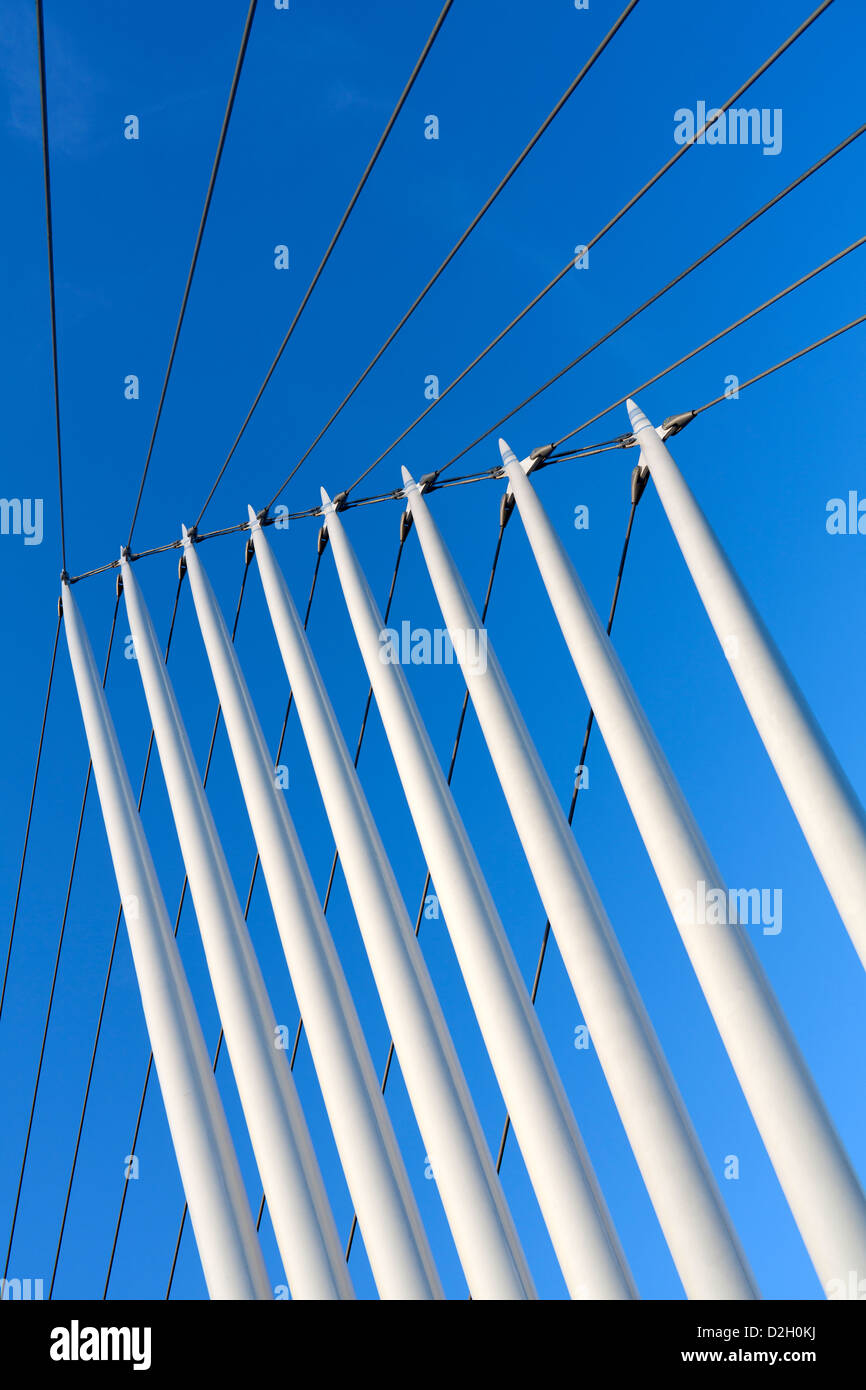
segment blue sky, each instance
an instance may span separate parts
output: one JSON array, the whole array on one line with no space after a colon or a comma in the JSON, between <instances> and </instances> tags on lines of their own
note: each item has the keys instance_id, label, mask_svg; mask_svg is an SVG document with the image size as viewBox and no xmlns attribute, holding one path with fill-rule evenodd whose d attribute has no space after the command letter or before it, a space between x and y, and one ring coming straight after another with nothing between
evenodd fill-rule
<instances>
[{"instance_id":1,"label":"blue sky","mask_svg":"<svg viewBox=\"0 0 866 1390\"><path fill-rule=\"evenodd\" d=\"M128 528L245 15L244 4L63 7L46 0L46 33L68 559L72 574L114 559ZM438 3L293 3L288 12L260 2L136 534L136 549L171 541L197 514L436 16ZM206 517L210 526L230 525L267 501L620 11L612 0L547 0L543 6L458 0ZM644 0L287 492L298 510L347 485L425 407L425 377L451 380L673 152L676 109L723 102L811 10L807 0L696 6L675 0ZM616 645L729 884L783 889L784 930L753 939L859 1173L866 1173L866 1136L860 1080L863 974L716 644L652 488L640 505L615 634ZM862 537L827 535L826 502L864 486L858 455L864 333L861 328L697 419L672 447L860 794L865 794ZM758 146L696 147L444 402L371 476L371 493L435 468L849 133L861 120L863 13L854 0L837 0L743 102L783 112L782 151L767 157ZM44 499L43 544L0 536L6 663L0 874L11 913L56 612L60 560L34 15L30 4L4 0L2 25L3 309L0 373L4 422L3 495ZM821 1293L678 938L600 738L593 741L575 829L766 1297L818 1297ZM863 233L862 140L506 426L517 454L563 434ZM62 638L4 1016L0 1174L6 1243L88 755ZM50 1277L117 899L96 797L85 820L10 1275ZM101 1295L148 1047L125 935L121 936L56 1288L59 1297ZM489 617L490 635L565 804L588 710L516 518L508 527ZM541 983L539 1012L643 1297L680 1298L681 1288L594 1056L573 1047L579 1009L554 948ZM862 312L862 250L639 397L653 420L702 403ZM453 787L524 973L531 980L545 918L473 716L469 716ZM537 489L599 609L607 612L626 520L633 453L618 452L545 470ZM163 1296L183 1201L157 1088L148 1100L111 1288L114 1296ZM360 724L367 684L328 554L310 620L310 637L351 746ZM441 920L420 938L493 1148L504 1110ZM376 714L361 756L361 775L413 915L425 868ZM495 543L501 483L442 491L430 503L471 589L481 601ZM246 596L237 644L267 735L276 744L288 690L257 579ZM204 764L216 702L188 592L183 595L170 667L198 758ZM398 1071L388 1100L448 1294L466 1290ZM290 801L317 884L325 891L333 843L295 719L286 738ZM219 733L208 791L242 900L255 854L225 736ZM378 1065L389 1039L341 876L328 915ZM502 1175L541 1294L562 1297L565 1289L517 1151L510 1143ZM116 642L108 696L136 789L150 730L137 671ZM397 549L398 502L351 512L345 525L383 601ZM412 686L443 762L449 755L463 690L455 668L413 668ZM171 913L183 871L158 764L153 766L142 811ZM342 1231L352 1211L305 1046L295 1073ZM279 1018L293 1031L298 1014L262 883L249 919ZM406 547L393 612L420 627L441 622L414 536ZM269 533L299 605L310 587L317 521ZM199 552L230 621L241 577L243 540L233 535ZM219 1028L190 904L178 936L209 1045ZM177 554L143 559L136 574L164 639L175 588ZM75 588L100 663L114 598L113 572ZM253 1204L261 1191L226 1058L219 1079ZM173 1293L203 1297L201 1268L187 1231ZM375 1293L360 1241L350 1261L359 1295ZM629 427L623 406L582 438L603 440ZM495 436L460 463L469 472L498 462ZM284 1281L267 1219L262 1239L275 1286ZM122 138L126 115L140 117L140 140ZM275 245L289 245L290 269L274 269ZM140 399L124 399L124 377L140 377ZM728 1154L739 1156L739 1180L722 1179ZM576 505L589 506L590 528L574 530ZM439 116L439 140L423 138L427 115Z\"/></svg>"}]
</instances>

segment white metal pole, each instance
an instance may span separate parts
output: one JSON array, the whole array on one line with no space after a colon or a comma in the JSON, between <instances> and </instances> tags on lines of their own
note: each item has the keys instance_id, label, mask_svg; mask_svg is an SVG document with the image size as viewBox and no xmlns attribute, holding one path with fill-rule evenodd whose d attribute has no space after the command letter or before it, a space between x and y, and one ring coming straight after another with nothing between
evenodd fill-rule
<instances>
[{"instance_id":1,"label":"white metal pole","mask_svg":"<svg viewBox=\"0 0 866 1390\"><path fill-rule=\"evenodd\" d=\"M535 1298L533 1282L460 1063L388 857L288 587L254 511L250 507L250 526L261 580L296 707L403 1076L473 1300Z\"/></svg>"},{"instance_id":2,"label":"white metal pole","mask_svg":"<svg viewBox=\"0 0 866 1390\"><path fill-rule=\"evenodd\" d=\"M635 402L627 402L632 428L676 539L745 702L817 864L862 963L866 966L866 813L788 667L688 485L665 446Z\"/></svg>"},{"instance_id":3,"label":"white metal pole","mask_svg":"<svg viewBox=\"0 0 866 1390\"><path fill-rule=\"evenodd\" d=\"M354 1294L322 1178L284 1050L278 1049L276 1020L202 785L178 706L132 566L122 557L123 590L135 651L216 1000L235 1077L277 1241L293 1297L301 1299L353 1298Z\"/></svg>"},{"instance_id":4,"label":"white metal pole","mask_svg":"<svg viewBox=\"0 0 866 1390\"><path fill-rule=\"evenodd\" d=\"M635 1286L552 1057L480 867L401 667L384 660L382 619L332 501L322 492L323 510L345 600L413 820L434 883L467 989L539 1204L572 1298L626 1299L637 1296Z\"/></svg>"},{"instance_id":5,"label":"white metal pole","mask_svg":"<svg viewBox=\"0 0 866 1390\"><path fill-rule=\"evenodd\" d=\"M825 1290L838 1278L847 1285L849 1269L866 1272L866 1199L764 973L739 922L724 881L610 641L521 464L503 444L503 457L513 493L544 583L605 743L700 983L806 1245ZM721 921L701 921L699 897L726 905Z\"/></svg>"},{"instance_id":6,"label":"white metal pole","mask_svg":"<svg viewBox=\"0 0 866 1390\"><path fill-rule=\"evenodd\" d=\"M384 1299L427 1299L444 1296L419 1212L346 979L283 794L276 786L274 768L236 653L197 551L184 527L184 552L197 616L283 948L307 1035L313 1062L379 1294Z\"/></svg>"},{"instance_id":7,"label":"white metal pole","mask_svg":"<svg viewBox=\"0 0 866 1390\"><path fill-rule=\"evenodd\" d=\"M752 1299L758 1294L753 1277L647 1013L584 860L468 592L415 481L403 470L407 499L433 586L506 800L621 1119L687 1295L691 1298Z\"/></svg>"},{"instance_id":8,"label":"white metal pole","mask_svg":"<svg viewBox=\"0 0 866 1390\"><path fill-rule=\"evenodd\" d=\"M222 1300L267 1300L273 1296L233 1144L191 994L104 693L96 669L87 633L67 582L63 582L62 611L73 672L155 1065L195 1238L210 1298Z\"/></svg>"}]
</instances>

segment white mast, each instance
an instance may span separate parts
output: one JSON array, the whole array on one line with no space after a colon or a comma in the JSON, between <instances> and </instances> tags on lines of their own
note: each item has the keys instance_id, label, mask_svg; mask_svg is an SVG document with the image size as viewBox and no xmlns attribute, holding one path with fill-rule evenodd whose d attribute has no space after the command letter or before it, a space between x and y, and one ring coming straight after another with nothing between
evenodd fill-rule
<instances>
[{"instance_id":1,"label":"white mast","mask_svg":"<svg viewBox=\"0 0 866 1390\"><path fill-rule=\"evenodd\" d=\"M193 1001L106 700L83 622L66 581L61 592L64 626L102 813L121 901L152 1052L198 1250L210 1298L222 1300L270 1300L273 1296L237 1159Z\"/></svg>"},{"instance_id":2,"label":"white mast","mask_svg":"<svg viewBox=\"0 0 866 1390\"><path fill-rule=\"evenodd\" d=\"M758 1295L755 1282L647 1013L584 860L474 606L418 486L403 469L406 495L433 586L514 823L621 1119L687 1295L691 1298L751 1299Z\"/></svg>"},{"instance_id":3,"label":"white mast","mask_svg":"<svg viewBox=\"0 0 866 1390\"><path fill-rule=\"evenodd\" d=\"M345 600L409 806L480 1028L511 1118L514 1130L571 1296L575 1298L628 1299L637 1294L608 1211L548 1047L481 870L401 667L382 661L382 620L334 505L323 490L323 510Z\"/></svg>"},{"instance_id":4,"label":"white mast","mask_svg":"<svg viewBox=\"0 0 866 1390\"><path fill-rule=\"evenodd\" d=\"M473 1300L535 1297L533 1282L450 1034L390 863L290 593L254 511L250 507L250 525L261 581L296 707L403 1076Z\"/></svg>"},{"instance_id":5,"label":"white mast","mask_svg":"<svg viewBox=\"0 0 866 1390\"><path fill-rule=\"evenodd\" d=\"M293 1297L301 1299L353 1298L354 1294L325 1189L284 1049L276 1048L276 1020L224 856L176 700L133 569L123 555L121 567L124 595L136 656L226 1042L277 1241Z\"/></svg>"},{"instance_id":6,"label":"white mast","mask_svg":"<svg viewBox=\"0 0 866 1390\"><path fill-rule=\"evenodd\" d=\"M276 786L273 764L237 656L199 555L184 527L184 552L196 611L276 921L306 1031L315 1068L379 1294L386 1299L424 1299L444 1297L419 1212L350 992L283 794Z\"/></svg>"},{"instance_id":7,"label":"white mast","mask_svg":"<svg viewBox=\"0 0 866 1390\"><path fill-rule=\"evenodd\" d=\"M612 645L521 464L503 442L502 457L543 580L573 660L670 909L812 1261L826 1291L834 1279L847 1280L851 1268L866 1274L866 1201L852 1167L746 933L731 910L726 885ZM698 896L725 905L722 916L698 910Z\"/></svg>"},{"instance_id":8,"label":"white mast","mask_svg":"<svg viewBox=\"0 0 866 1390\"><path fill-rule=\"evenodd\" d=\"M783 658L670 453L635 402L628 401L629 416L643 463L648 467L661 502L706 611L786 795L862 963L866 966L866 814Z\"/></svg>"}]
</instances>

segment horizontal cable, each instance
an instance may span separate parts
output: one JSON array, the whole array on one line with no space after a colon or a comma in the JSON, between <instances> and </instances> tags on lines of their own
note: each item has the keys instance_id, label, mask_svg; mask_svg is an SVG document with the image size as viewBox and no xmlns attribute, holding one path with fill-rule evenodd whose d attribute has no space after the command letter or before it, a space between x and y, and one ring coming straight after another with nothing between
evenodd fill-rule
<instances>
[{"instance_id":1,"label":"horizontal cable","mask_svg":"<svg viewBox=\"0 0 866 1390\"><path fill-rule=\"evenodd\" d=\"M637 500L631 503L606 629L607 635L611 635L621 590L622 582L632 534L637 505ZM546 919L530 996L531 1004L535 1007L551 932L550 918ZM577 767L585 767L589 744L594 724L594 711L590 707ZM510 1113L506 1113L496 1159L496 1171L500 1172L511 1127ZM570 827L573 823L581 781L578 775L574 780L567 820Z\"/></svg>"},{"instance_id":2,"label":"horizontal cable","mask_svg":"<svg viewBox=\"0 0 866 1390\"><path fill-rule=\"evenodd\" d=\"M424 489L429 492L501 476L500 465L447 480L441 483L432 482ZM277 516L260 515L261 526L324 516L324 506L320 503L303 510L282 512ZM340 503L340 511L402 499L404 494L402 487L372 496L350 499ZM196 533L194 537L196 544L249 530L249 519L208 532ZM182 537L170 542L129 555L130 562L182 548ZM70 584L117 569L121 562L118 558L69 579ZM588 446L574 451L574 456L588 456L607 451L611 447L622 447L618 440Z\"/></svg>"},{"instance_id":3,"label":"horizontal cable","mask_svg":"<svg viewBox=\"0 0 866 1390\"><path fill-rule=\"evenodd\" d=\"M631 396L655 383L819 275L866 243L865 236L858 239L678 359L560 438L553 446L558 450L561 444L606 415ZM557 454L540 462L538 467L545 467L568 458L587 457L628 446L631 438L626 434L615 439L571 450L561 456ZM427 492L501 476L501 466L497 466L440 482L435 474L426 486ZM373 496L355 499L341 495L340 510L403 499L403 487ZM320 504L300 511L280 513L278 517L261 516L261 525L322 516L323 510ZM214 531L195 535L196 543L249 530L249 519ZM179 539L139 553L129 558L138 559L180 548L183 539ZM119 558L75 577L71 583L117 568L120 563ZM832 334L812 346L819 346L839 334Z\"/></svg>"}]
</instances>

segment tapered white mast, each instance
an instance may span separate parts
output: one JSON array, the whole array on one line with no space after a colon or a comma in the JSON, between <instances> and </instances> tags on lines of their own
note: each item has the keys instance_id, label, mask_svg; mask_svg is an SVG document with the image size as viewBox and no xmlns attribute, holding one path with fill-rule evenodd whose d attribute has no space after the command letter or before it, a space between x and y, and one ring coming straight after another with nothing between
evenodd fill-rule
<instances>
[{"instance_id":1,"label":"tapered white mast","mask_svg":"<svg viewBox=\"0 0 866 1390\"><path fill-rule=\"evenodd\" d=\"M688 1297L695 1298L754 1299L757 1288L647 1013L584 860L476 610L418 486L403 469L406 496L433 586L505 797L606 1078Z\"/></svg>"},{"instance_id":2,"label":"tapered white mast","mask_svg":"<svg viewBox=\"0 0 866 1390\"><path fill-rule=\"evenodd\" d=\"M288 587L254 511L250 507L250 525L260 577L296 707L403 1076L473 1300L535 1297L533 1282L446 1023L390 863Z\"/></svg>"},{"instance_id":3,"label":"tapered white mast","mask_svg":"<svg viewBox=\"0 0 866 1390\"><path fill-rule=\"evenodd\" d=\"M796 1221L825 1290L835 1278L847 1281L849 1269L866 1272L866 1199L761 966L742 927L728 911L729 896L726 885L612 645L527 475L503 440L502 455L513 494L551 603L657 876ZM725 915L715 924L683 911L702 894L725 904Z\"/></svg>"},{"instance_id":4,"label":"tapered white mast","mask_svg":"<svg viewBox=\"0 0 866 1390\"><path fill-rule=\"evenodd\" d=\"M275 784L274 767L238 659L197 551L184 527L184 551L196 611L283 948L303 1020L315 1068L379 1294L386 1299L422 1299L444 1297L419 1212L351 995L282 791Z\"/></svg>"},{"instance_id":5,"label":"tapered white mast","mask_svg":"<svg viewBox=\"0 0 866 1390\"><path fill-rule=\"evenodd\" d=\"M480 867L401 667L382 660L382 620L334 505L323 490L323 510L345 600L413 820L434 883L467 989L561 1268L572 1297L623 1299L636 1293L620 1244L562 1085Z\"/></svg>"},{"instance_id":6,"label":"tapered white mast","mask_svg":"<svg viewBox=\"0 0 866 1390\"><path fill-rule=\"evenodd\" d=\"M62 612L75 682L154 1061L198 1251L210 1298L222 1300L269 1300L273 1296L238 1163L199 1022L152 859L86 631L68 583L63 582Z\"/></svg>"},{"instance_id":7,"label":"tapered white mast","mask_svg":"<svg viewBox=\"0 0 866 1390\"><path fill-rule=\"evenodd\" d=\"M635 402L628 401L629 416L643 463L648 467L661 502L706 611L758 731L819 868L862 963L866 966L866 813L804 697L708 521L669 452Z\"/></svg>"},{"instance_id":8,"label":"tapered white mast","mask_svg":"<svg viewBox=\"0 0 866 1390\"><path fill-rule=\"evenodd\" d=\"M236 894L168 674L160 656L153 627L130 563L122 556L123 590L136 656L226 1042L280 1253L294 1299L352 1298L354 1294L322 1178L284 1050L278 1049L276 1020Z\"/></svg>"}]
</instances>

